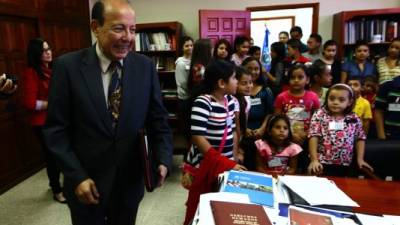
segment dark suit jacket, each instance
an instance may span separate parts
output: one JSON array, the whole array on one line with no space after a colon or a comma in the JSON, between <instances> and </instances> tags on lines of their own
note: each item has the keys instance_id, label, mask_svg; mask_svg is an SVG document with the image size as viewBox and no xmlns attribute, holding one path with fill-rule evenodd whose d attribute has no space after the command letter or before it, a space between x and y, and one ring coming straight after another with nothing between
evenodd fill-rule
<instances>
[{"instance_id":1,"label":"dark suit jacket","mask_svg":"<svg viewBox=\"0 0 400 225\"><path fill-rule=\"evenodd\" d=\"M154 65L149 58L132 52L128 54L123 63L123 79L122 83L123 93L121 111L117 128L113 131L111 118L107 108L104 94L100 67L94 45L92 47L63 55L56 59L53 65L53 76L50 86L48 116L44 132L49 149L53 153L61 168L66 180L75 188L79 183L88 178L92 178L103 192L108 192L112 188L109 184L113 182L118 174L128 181L143 179L143 172L141 159L136 140L138 129L146 127L157 161L156 164L164 164L171 170L172 154L172 134L167 122L168 114L163 106L160 93L160 85Z\"/></svg>"}]
</instances>

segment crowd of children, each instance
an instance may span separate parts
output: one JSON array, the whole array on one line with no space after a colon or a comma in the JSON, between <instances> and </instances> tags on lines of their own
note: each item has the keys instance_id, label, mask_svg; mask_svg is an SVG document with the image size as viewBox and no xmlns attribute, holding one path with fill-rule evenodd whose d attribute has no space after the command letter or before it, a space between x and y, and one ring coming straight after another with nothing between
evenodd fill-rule
<instances>
[{"instance_id":1,"label":"crowd of children","mask_svg":"<svg viewBox=\"0 0 400 225\"><path fill-rule=\"evenodd\" d=\"M337 176L354 176L357 168L374 169L364 160L365 142L366 138L393 139L400 139L400 39L393 40L387 52L387 56L378 60L377 64L369 60L369 44L361 40L356 43L352 60L344 62L336 56L338 46L334 40L329 40L322 44L322 37L317 34L311 34L306 45L301 42L302 32L301 27L293 27L290 33L282 31L279 35L280 42L271 43L271 69L266 72L260 60L261 48L251 45L251 38L241 36L236 38L232 50L229 41L222 39L217 41L212 52L210 41L200 39L193 44L193 39L185 37L182 42L183 56L177 60L177 82L179 99L188 101L191 108L191 119L184 118L183 124L190 123L191 147L184 161L198 170L195 181L189 188L190 198L213 189L198 184L199 180L205 180L211 185L210 180L216 179L218 173L228 169L254 170L271 174L289 174L302 173ZM196 201L190 200L187 204L188 208L186 219L190 221ZM193 53L190 64L191 49L193 45Z\"/></svg>"}]
</instances>

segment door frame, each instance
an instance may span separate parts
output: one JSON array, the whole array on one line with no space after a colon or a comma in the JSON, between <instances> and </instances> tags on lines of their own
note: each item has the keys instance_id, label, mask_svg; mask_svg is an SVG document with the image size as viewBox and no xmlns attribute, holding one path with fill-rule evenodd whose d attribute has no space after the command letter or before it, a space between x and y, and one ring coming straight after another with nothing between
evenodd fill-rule
<instances>
[{"instance_id":1,"label":"door frame","mask_svg":"<svg viewBox=\"0 0 400 225\"><path fill-rule=\"evenodd\" d=\"M289 4L281 5L263 6L251 7L247 7L246 10L252 12L260 11L279 10L291 9L306 8L311 8L313 9L312 28L311 26L312 33L318 33L319 13L319 3L307 3L303 4Z\"/></svg>"},{"instance_id":2,"label":"door frame","mask_svg":"<svg viewBox=\"0 0 400 225\"><path fill-rule=\"evenodd\" d=\"M295 20L296 21L294 16L283 16L279 17L275 17L263 18L258 18L250 19L250 21L263 21L272 20L287 19L291 19L292 23L292 28L295 24Z\"/></svg>"}]
</instances>

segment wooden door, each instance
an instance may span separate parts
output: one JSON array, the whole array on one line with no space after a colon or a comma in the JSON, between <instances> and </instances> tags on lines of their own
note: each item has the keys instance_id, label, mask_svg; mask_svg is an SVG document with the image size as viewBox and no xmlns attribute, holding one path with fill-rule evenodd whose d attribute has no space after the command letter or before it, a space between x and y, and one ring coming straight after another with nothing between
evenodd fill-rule
<instances>
[{"instance_id":1,"label":"wooden door","mask_svg":"<svg viewBox=\"0 0 400 225\"><path fill-rule=\"evenodd\" d=\"M18 86L22 87L24 82L22 75L27 66L26 51L29 40L36 37L41 37L48 41L53 50L53 56L56 57L63 53L90 46L89 16L88 1L76 0L0 0L0 74L5 73L16 75L18 79ZM22 105L20 100L23 95L23 88L18 88L16 93L11 98L0 101L0 194L30 175L43 167L44 163L44 152L35 136L29 123L29 113Z\"/></svg>"},{"instance_id":2,"label":"wooden door","mask_svg":"<svg viewBox=\"0 0 400 225\"><path fill-rule=\"evenodd\" d=\"M244 35L245 36L250 37L250 11L226 10L199 10L199 29L200 38L207 38L211 40L213 44L213 46L218 39L227 39L232 45L236 36Z\"/></svg>"}]
</instances>

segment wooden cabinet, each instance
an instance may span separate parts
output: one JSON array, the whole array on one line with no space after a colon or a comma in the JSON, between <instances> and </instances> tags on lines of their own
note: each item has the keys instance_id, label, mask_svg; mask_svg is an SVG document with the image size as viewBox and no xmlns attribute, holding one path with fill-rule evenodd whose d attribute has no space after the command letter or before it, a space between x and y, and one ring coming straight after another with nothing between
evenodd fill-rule
<instances>
[{"instance_id":1,"label":"wooden cabinet","mask_svg":"<svg viewBox=\"0 0 400 225\"><path fill-rule=\"evenodd\" d=\"M164 104L169 114L169 123L174 133L174 148L175 153L179 153L186 149L186 144L183 137L178 128L178 101L175 77L175 61L179 56L179 52L180 40L182 36L182 27L181 23L174 21L176 22L149 23L136 25L136 32L135 49L137 53L143 54L153 59L158 72L161 90Z\"/></svg>"},{"instance_id":2,"label":"wooden cabinet","mask_svg":"<svg viewBox=\"0 0 400 225\"><path fill-rule=\"evenodd\" d=\"M332 37L337 41L339 46L338 51L338 56L342 58L351 58L355 41L359 39L364 39L369 43L371 55L371 58L384 56L392 38L400 35L400 8L388 8L386 9L367 10L347 11L340 12L334 15Z\"/></svg>"},{"instance_id":3,"label":"wooden cabinet","mask_svg":"<svg viewBox=\"0 0 400 225\"><path fill-rule=\"evenodd\" d=\"M18 84L20 88L24 81L22 75L27 66L26 51L29 40L33 38L40 37L48 41L53 51L53 58L67 52L90 46L91 44L89 24L89 5L88 1L75 0L0 0L0 74L5 73L16 75L18 78ZM23 96L22 89L19 89L10 99L4 100L0 100L0 194L6 190L44 166L44 153L34 135L28 121L27 112L20 103L21 97Z\"/></svg>"}]
</instances>

